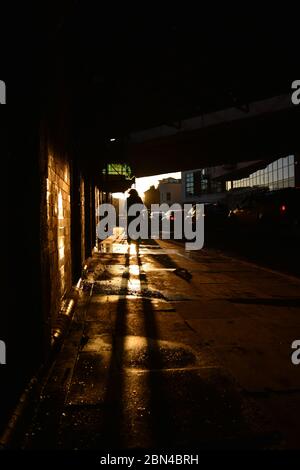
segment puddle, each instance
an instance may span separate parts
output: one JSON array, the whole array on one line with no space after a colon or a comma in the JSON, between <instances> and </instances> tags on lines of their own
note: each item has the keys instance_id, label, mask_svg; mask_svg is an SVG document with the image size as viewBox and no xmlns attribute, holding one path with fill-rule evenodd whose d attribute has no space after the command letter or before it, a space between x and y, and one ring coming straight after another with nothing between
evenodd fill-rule
<instances>
[{"instance_id":1,"label":"puddle","mask_svg":"<svg viewBox=\"0 0 300 470\"><path fill-rule=\"evenodd\" d=\"M165 299L164 295L160 292L155 290L149 289L141 289L139 281L135 289L135 284L132 283L133 289L130 285L123 287L114 286L109 284L95 282L94 284L93 293L96 294L112 295L125 296L135 296L147 298L152 298Z\"/></svg>"},{"instance_id":2,"label":"puddle","mask_svg":"<svg viewBox=\"0 0 300 470\"><path fill-rule=\"evenodd\" d=\"M181 368L195 365L197 360L196 356L192 349L182 344L163 340L158 340L141 336L120 336L116 338L113 351L110 335L96 336L89 341L83 352L82 362L85 368L97 368L102 364L104 355L108 353L113 354L117 360L119 367L142 369L166 369Z\"/></svg>"}]
</instances>

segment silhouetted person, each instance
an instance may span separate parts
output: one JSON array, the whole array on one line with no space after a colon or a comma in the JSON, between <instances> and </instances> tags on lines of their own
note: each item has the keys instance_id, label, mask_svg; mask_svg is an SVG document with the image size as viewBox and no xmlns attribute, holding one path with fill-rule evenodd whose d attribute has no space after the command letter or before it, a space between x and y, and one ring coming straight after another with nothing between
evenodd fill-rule
<instances>
[{"instance_id":1,"label":"silhouetted person","mask_svg":"<svg viewBox=\"0 0 300 470\"><path fill-rule=\"evenodd\" d=\"M129 208L135 204L143 204L143 202L136 189L130 189L129 192L129 196L127 199L127 239L128 243L131 243L131 239L128 232L128 228L130 224L130 222L134 220L139 215L138 211L136 215L130 215L132 216L128 216ZM137 228L138 230L138 225Z\"/></svg>"}]
</instances>

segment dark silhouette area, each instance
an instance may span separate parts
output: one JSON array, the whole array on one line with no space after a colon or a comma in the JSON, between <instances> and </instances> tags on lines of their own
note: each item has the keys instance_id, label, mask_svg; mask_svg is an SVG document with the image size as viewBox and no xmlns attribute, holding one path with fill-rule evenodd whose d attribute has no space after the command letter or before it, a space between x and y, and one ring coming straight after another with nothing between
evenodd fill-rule
<instances>
[{"instance_id":1,"label":"dark silhouette area","mask_svg":"<svg viewBox=\"0 0 300 470\"><path fill-rule=\"evenodd\" d=\"M136 204L143 204L143 202L137 191L137 190L133 188L129 190L129 196L127 199L127 240L129 244L134 240L137 244L139 240L135 240L131 238L129 231L129 227L131 223L135 220L135 218L139 216L141 212L138 211L135 215L129 215L130 208ZM137 231L141 230L140 229L140 224L138 224L136 228Z\"/></svg>"}]
</instances>

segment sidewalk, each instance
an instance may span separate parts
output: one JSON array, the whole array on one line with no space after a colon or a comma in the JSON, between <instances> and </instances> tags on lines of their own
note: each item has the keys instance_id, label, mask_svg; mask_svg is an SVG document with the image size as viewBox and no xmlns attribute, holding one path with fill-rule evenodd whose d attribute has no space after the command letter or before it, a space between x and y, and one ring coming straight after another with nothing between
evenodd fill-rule
<instances>
[{"instance_id":1,"label":"sidewalk","mask_svg":"<svg viewBox=\"0 0 300 470\"><path fill-rule=\"evenodd\" d=\"M290 344L300 333L299 298L299 281L290 282L284 277L202 250L196 255L185 252L183 248L165 241L143 243L137 252L120 239L110 245L110 250L94 254L86 284L93 289L89 302L78 317L50 376L31 428L24 442L26 448L94 449L105 448L167 447L228 448L280 448L299 446L295 432L300 419L300 371L290 361Z\"/></svg>"}]
</instances>

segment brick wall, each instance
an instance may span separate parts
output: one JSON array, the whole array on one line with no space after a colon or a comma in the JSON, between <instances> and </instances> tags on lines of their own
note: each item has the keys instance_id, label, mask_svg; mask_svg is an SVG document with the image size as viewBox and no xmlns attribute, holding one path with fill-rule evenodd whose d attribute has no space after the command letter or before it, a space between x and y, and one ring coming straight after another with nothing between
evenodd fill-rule
<instances>
[{"instance_id":1,"label":"brick wall","mask_svg":"<svg viewBox=\"0 0 300 470\"><path fill-rule=\"evenodd\" d=\"M80 196L81 216L81 226L82 230L81 239L81 256L82 264L84 264L85 258L86 260L85 251L85 239L84 235L85 219L85 187L84 180L81 176L80 185Z\"/></svg>"},{"instance_id":2,"label":"brick wall","mask_svg":"<svg viewBox=\"0 0 300 470\"><path fill-rule=\"evenodd\" d=\"M96 230L100 220L100 215L99 217L100 211L100 204L102 204L103 194L99 189L97 186L95 189L95 224ZM96 237L96 246L98 250L100 247L100 241L97 237L97 234Z\"/></svg>"},{"instance_id":3,"label":"brick wall","mask_svg":"<svg viewBox=\"0 0 300 470\"><path fill-rule=\"evenodd\" d=\"M49 315L52 324L59 310L60 304L63 297L71 287L72 283L71 256L71 242L70 197L70 167L66 157L56 154L50 149L48 149L47 176L46 174L47 188L46 202L47 210L47 237L45 249L48 251L49 267L49 274L50 286L48 286L49 305L50 309Z\"/></svg>"}]
</instances>

